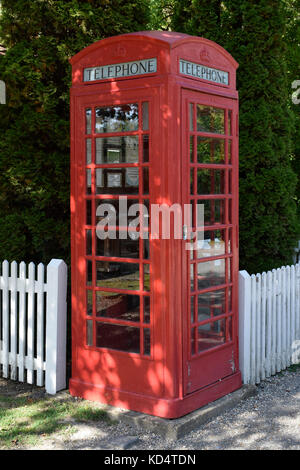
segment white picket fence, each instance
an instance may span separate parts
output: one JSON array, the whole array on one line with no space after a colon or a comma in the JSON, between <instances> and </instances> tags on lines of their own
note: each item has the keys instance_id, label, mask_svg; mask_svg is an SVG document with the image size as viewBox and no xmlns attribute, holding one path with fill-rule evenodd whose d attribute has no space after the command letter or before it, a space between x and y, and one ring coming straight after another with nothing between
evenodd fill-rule
<instances>
[{"instance_id":1,"label":"white picket fence","mask_svg":"<svg viewBox=\"0 0 300 470\"><path fill-rule=\"evenodd\" d=\"M239 276L239 332L240 368L244 384L255 384L287 368L292 364L300 363L300 262L299 264L284 267L264 273L250 276L246 271L240 271Z\"/></svg>"},{"instance_id":2,"label":"white picket fence","mask_svg":"<svg viewBox=\"0 0 300 470\"><path fill-rule=\"evenodd\" d=\"M18 265L15 261L10 264L5 260L2 264L2 272L0 276L0 373L3 377L40 386L45 386L47 392L53 394L66 387L66 303L67 281L67 267L63 260L53 259L48 265L46 270L43 264L39 264L36 268L33 262L27 266L23 261Z\"/></svg>"}]
</instances>

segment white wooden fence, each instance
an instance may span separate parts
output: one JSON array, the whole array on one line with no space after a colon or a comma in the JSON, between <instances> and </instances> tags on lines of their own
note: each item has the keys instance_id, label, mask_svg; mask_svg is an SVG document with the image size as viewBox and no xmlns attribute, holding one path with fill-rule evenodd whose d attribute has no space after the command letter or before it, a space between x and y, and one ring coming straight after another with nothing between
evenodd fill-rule
<instances>
[{"instance_id":1,"label":"white wooden fence","mask_svg":"<svg viewBox=\"0 0 300 470\"><path fill-rule=\"evenodd\" d=\"M36 268L33 262L27 266L23 261L18 265L15 261L10 264L5 260L2 264L2 272L0 276L0 373L3 377L40 386L45 386L47 392L53 394L66 387L66 302L67 280L67 267L63 260L53 259L48 265L46 271L43 264L39 264Z\"/></svg>"},{"instance_id":2,"label":"white wooden fence","mask_svg":"<svg viewBox=\"0 0 300 470\"><path fill-rule=\"evenodd\" d=\"M250 276L246 271L239 272L239 332L240 354L240 369L242 373L243 382L247 384L254 384L287 368L292 364L300 363L300 262L298 264L284 267L264 273Z\"/></svg>"}]
</instances>

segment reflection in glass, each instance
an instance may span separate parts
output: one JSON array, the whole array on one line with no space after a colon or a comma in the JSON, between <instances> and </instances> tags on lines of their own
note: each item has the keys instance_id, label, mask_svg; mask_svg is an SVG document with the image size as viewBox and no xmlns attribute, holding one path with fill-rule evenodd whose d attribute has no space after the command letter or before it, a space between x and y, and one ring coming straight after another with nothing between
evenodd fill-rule
<instances>
[{"instance_id":1,"label":"reflection in glass","mask_svg":"<svg viewBox=\"0 0 300 470\"><path fill-rule=\"evenodd\" d=\"M205 132L221 134L225 134L225 129L224 125L225 121L225 110L223 109L216 108L209 106L197 104L197 132Z\"/></svg>"},{"instance_id":2,"label":"reflection in glass","mask_svg":"<svg viewBox=\"0 0 300 470\"><path fill-rule=\"evenodd\" d=\"M97 317L103 317L126 321L135 322L140 322L140 297L137 295L132 295L117 293L96 291L96 313Z\"/></svg>"},{"instance_id":3,"label":"reflection in glass","mask_svg":"<svg viewBox=\"0 0 300 470\"><path fill-rule=\"evenodd\" d=\"M88 225L92 225L92 202L91 200L87 200L86 203L86 224Z\"/></svg>"},{"instance_id":4,"label":"reflection in glass","mask_svg":"<svg viewBox=\"0 0 300 470\"><path fill-rule=\"evenodd\" d=\"M232 141L230 140L228 140L228 164L231 164L232 162Z\"/></svg>"},{"instance_id":5,"label":"reflection in glass","mask_svg":"<svg viewBox=\"0 0 300 470\"><path fill-rule=\"evenodd\" d=\"M138 130L138 104L127 104L125 105L115 106L99 108L96 109L96 119L95 132L98 133L123 132L135 131Z\"/></svg>"},{"instance_id":6,"label":"reflection in glass","mask_svg":"<svg viewBox=\"0 0 300 470\"><path fill-rule=\"evenodd\" d=\"M222 139L217 139L201 137L197 136L197 160L199 164L211 163L212 164L221 164L225 163L225 141Z\"/></svg>"},{"instance_id":7,"label":"reflection in glass","mask_svg":"<svg viewBox=\"0 0 300 470\"><path fill-rule=\"evenodd\" d=\"M142 126L143 130L149 130L149 103L147 102L143 102L142 105Z\"/></svg>"},{"instance_id":8,"label":"reflection in glass","mask_svg":"<svg viewBox=\"0 0 300 470\"><path fill-rule=\"evenodd\" d=\"M197 169L197 192L199 195L212 194L225 194L225 170L217 170L201 169Z\"/></svg>"},{"instance_id":9,"label":"reflection in glass","mask_svg":"<svg viewBox=\"0 0 300 470\"><path fill-rule=\"evenodd\" d=\"M92 142L91 139L86 139L86 163L87 165L91 164L92 160L92 156L91 143Z\"/></svg>"},{"instance_id":10,"label":"reflection in glass","mask_svg":"<svg viewBox=\"0 0 300 470\"><path fill-rule=\"evenodd\" d=\"M91 134L91 122L92 112L90 108L89 108L87 109L86 110L86 134Z\"/></svg>"},{"instance_id":11,"label":"reflection in glass","mask_svg":"<svg viewBox=\"0 0 300 470\"><path fill-rule=\"evenodd\" d=\"M195 252L197 258L201 258L217 256L221 256L225 254L225 230L215 230L213 231L206 231L201 234L199 231L198 237L197 248ZM203 236L203 241L200 237Z\"/></svg>"},{"instance_id":12,"label":"reflection in glass","mask_svg":"<svg viewBox=\"0 0 300 470\"><path fill-rule=\"evenodd\" d=\"M195 297L193 296L191 296L191 323L194 323L195 319Z\"/></svg>"},{"instance_id":13,"label":"reflection in glass","mask_svg":"<svg viewBox=\"0 0 300 470\"><path fill-rule=\"evenodd\" d=\"M211 225L220 224L224 224L226 223L225 214L225 200L222 200L212 199L210 200L199 200L198 199L197 204L203 204L204 206L204 223L206 226ZM230 220L229 223L231 223Z\"/></svg>"},{"instance_id":14,"label":"reflection in glass","mask_svg":"<svg viewBox=\"0 0 300 470\"><path fill-rule=\"evenodd\" d=\"M138 163L138 136L124 136L122 137L107 137L109 138L102 137L96 139L96 164L134 163Z\"/></svg>"},{"instance_id":15,"label":"reflection in glass","mask_svg":"<svg viewBox=\"0 0 300 470\"><path fill-rule=\"evenodd\" d=\"M91 320L87 320L86 325L86 336L87 346L93 346L93 321Z\"/></svg>"},{"instance_id":16,"label":"reflection in glass","mask_svg":"<svg viewBox=\"0 0 300 470\"><path fill-rule=\"evenodd\" d=\"M131 263L122 263L106 261L96 261L96 271L97 287L101 287L118 289L135 290L139 290L139 281L140 277L139 272L139 264Z\"/></svg>"},{"instance_id":17,"label":"reflection in glass","mask_svg":"<svg viewBox=\"0 0 300 470\"><path fill-rule=\"evenodd\" d=\"M106 348L123 351L131 353L140 353L140 329L135 327L109 324L97 322L96 333L96 346Z\"/></svg>"},{"instance_id":18,"label":"reflection in glass","mask_svg":"<svg viewBox=\"0 0 300 470\"><path fill-rule=\"evenodd\" d=\"M208 324L199 326L198 329L198 351L199 353L212 348L216 347L225 343L226 338L225 319L222 319Z\"/></svg>"},{"instance_id":19,"label":"reflection in glass","mask_svg":"<svg viewBox=\"0 0 300 470\"><path fill-rule=\"evenodd\" d=\"M189 105L189 113L190 127L190 131L194 131L194 105L195 104L191 103Z\"/></svg>"},{"instance_id":20,"label":"reflection in glass","mask_svg":"<svg viewBox=\"0 0 300 470\"><path fill-rule=\"evenodd\" d=\"M90 286L92 285L92 262L91 260L87 260L86 263L87 263L86 266L87 281L87 285Z\"/></svg>"},{"instance_id":21,"label":"reflection in glass","mask_svg":"<svg viewBox=\"0 0 300 470\"><path fill-rule=\"evenodd\" d=\"M120 194L129 195L134 194L134 195L139 193L139 171L137 167L131 168L96 168L96 190L97 194Z\"/></svg>"},{"instance_id":22,"label":"reflection in glass","mask_svg":"<svg viewBox=\"0 0 300 470\"><path fill-rule=\"evenodd\" d=\"M145 264L143 265L144 275L144 291L150 291L150 266L149 264Z\"/></svg>"},{"instance_id":23,"label":"reflection in glass","mask_svg":"<svg viewBox=\"0 0 300 470\"><path fill-rule=\"evenodd\" d=\"M190 162L193 163L194 163L194 138L192 135L190 138Z\"/></svg>"},{"instance_id":24,"label":"reflection in glass","mask_svg":"<svg viewBox=\"0 0 300 470\"><path fill-rule=\"evenodd\" d=\"M149 135L145 134L147 135L143 135L143 161L144 163L148 163L149 161Z\"/></svg>"},{"instance_id":25,"label":"reflection in glass","mask_svg":"<svg viewBox=\"0 0 300 470\"><path fill-rule=\"evenodd\" d=\"M150 323L150 297L148 296L144 296L144 323Z\"/></svg>"},{"instance_id":26,"label":"reflection in glass","mask_svg":"<svg viewBox=\"0 0 300 470\"><path fill-rule=\"evenodd\" d=\"M193 194L194 194L194 171L193 167L190 171L190 193Z\"/></svg>"},{"instance_id":27,"label":"reflection in glass","mask_svg":"<svg viewBox=\"0 0 300 470\"><path fill-rule=\"evenodd\" d=\"M96 256L114 257L125 258L139 258L139 240L132 240L129 236L125 239L119 239L119 232L115 232L118 238L114 239L109 239L101 240L96 235Z\"/></svg>"},{"instance_id":28,"label":"reflection in glass","mask_svg":"<svg viewBox=\"0 0 300 470\"><path fill-rule=\"evenodd\" d=\"M86 255L88 256L92 255L92 231L90 230L86 230Z\"/></svg>"},{"instance_id":29,"label":"reflection in glass","mask_svg":"<svg viewBox=\"0 0 300 470\"><path fill-rule=\"evenodd\" d=\"M87 169L86 172L86 186L87 186L86 190L87 194L91 194L91 169Z\"/></svg>"},{"instance_id":30,"label":"reflection in glass","mask_svg":"<svg viewBox=\"0 0 300 470\"><path fill-rule=\"evenodd\" d=\"M191 330L191 354L193 355L196 353L195 348L196 350L195 346L196 342L195 339L196 329L194 326Z\"/></svg>"},{"instance_id":31,"label":"reflection in glass","mask_svg":"<svg viewBox=\"0 0 300 470\"><path fill-rule=\"evenodd\" d=\"M198 323L209 319L226 313L226 302L225 289L221 289L216 291L208 292L198 295Z\"/></svg>"},{"instance_id":32,"label":"reflection in glass","mask_svg":"<svg viewBox=\"0 0 300 470\"><path fill-rule=\"evenodd\" d=\"M146 328L145 327L143 331L144 335L144 355L149 356L150 356L150 329Z\"/></svg>"},{"instance_id":33,"label":"reflection in glass","mask_svg":"<svg viewBox=\"0 0 300 470\"><path fill-rule=\"evenodd\" d=\"M143 170L143 194L148 195L149 193L149 169L148 167L144 167Z\"/></svg>"},{"instance_id":34,"label":"reflection in glass","mask_svg":"<svg viewBox=\"0 0 300 470\"><path fill-rule=\"evenodd\" d=\"M198 290L203 289L214 286L220 285L226 283L226 279L225 272L226 266L225 259L220 259L212 261L197 263L197 272Z\"/></svg>"},{"instance_id":35,"label":"reflection in glass","mask_svg":"<svg viewBox=\"0 0 300 470\"><path fill-rule=\"evenodd\" d=\"M93 291L91 290L87 290L87 315L90 316L92 315L93 311Z\"/></svg>"}]
</instances>

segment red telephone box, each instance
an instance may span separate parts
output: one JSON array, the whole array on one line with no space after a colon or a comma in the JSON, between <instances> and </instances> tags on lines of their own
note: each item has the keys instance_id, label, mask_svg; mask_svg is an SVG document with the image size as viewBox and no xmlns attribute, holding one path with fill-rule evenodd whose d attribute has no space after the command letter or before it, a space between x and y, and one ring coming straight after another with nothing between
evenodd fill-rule
<instances>
[{"instance_id":1,"label":"red telephone box","mask_svg":"<svg viewBox=\"0 0 300 470\"><path fill-rule=\"evenodd\" d=\"M73 82L71 93L71 201L72 223L72 376L69 389L73 395L167 418L179 417L241 387L241 378L238 366L238 96L236 89L236 62L222 47L206 39L170 32L138 32L102 40L84 49L72 58ZM152 219L161 220L160 212L152 212L153 205L170 208L170 237L163 237L152 229ZM98 230L105 219L104 204L108 204L113 213L109 225L116 237L100 238ZM192 207L188 220L197 239L191 243L185 219L181 219L178 236L178 214L183 206ZM204 209L204 223L200 226L194 224L199 206ZM147 212L134 212L134 204L143 204ZM126 201L128 211L119 208Z\"/></svg>"}]
</instances>

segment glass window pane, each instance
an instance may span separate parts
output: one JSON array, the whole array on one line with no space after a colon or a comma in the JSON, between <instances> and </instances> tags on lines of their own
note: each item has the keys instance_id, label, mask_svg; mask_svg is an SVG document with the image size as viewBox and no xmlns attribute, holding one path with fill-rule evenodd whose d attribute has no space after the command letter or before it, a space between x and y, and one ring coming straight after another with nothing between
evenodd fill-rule
<instances>
[{"instance_id":1,"label":"glass window pane","mask_svg":"<svg viewBox=\"0 0 300 470\"><path fill-rule=\"evenodd\" d=\"M209 319L226 313L226 300L225 289L221 289L216 291L208 292L198 295L198 323Z\"/></svg>"},{"instance_id":2,"label":"glass window pane","mask_svg":"<svg viewBox=\"0 0 300 470\"><path fill-rule=\"evenodd\" d=\"M87 200L86 203L86 224L88 225L92 225L92 202L91 200Z\"/></svg>"},{"instance_id":3,"label":"glass window pane","mask_svg":"<svg viewBox=\"0 0 300 470\"><path fill-rule=\"evenodd\" d=\"M199 137L198 135L197 140L197 160L199 164L211 163L212 164L221 164L225 163L225 141L222 139L218 139Z\"/></svg>"},{"instance_id":4,"label":"glass window pane","mask_svg":"<svg viewBox=\"0 0 300 470\"><path fill-rule=\"evenodd\" d=\"M190 131L194 131L194 105L195 104L191 103L189 105L189 113L190 127Z\"/></svg>"},{"instance_id":5,"label":"glass window pane","mask_svg":"<svg viewBox=\"0 0 300 470\"><path fill-rule=\"evenodd\" d=\"M91 286L92 284L92 262L91 260L87 260L86 270L87 274L87 285Z\"/></svg>"},{"instance_id":6,"label":"glass window pane","mask_svg":"<svg viewBox=\"0 0 300 470\"><path fill-rule=\"evenodd\" d=\"M150 266L149 264L145 264L143 265L144 273L144 290L146 291L150 291Z\"/></svg>"},{"instance_id":7,"label":"glass window pane","mask_svg":"<svg viewBox=\"0 0 300 470\"><path fill-rule=\"evenodd\" d=\"M144 334L144 355L149 356L150 356L150 329L146 328L145 327L143 332Z\"/></svg>"},{"instance_id":8,"label":"glass window pane","mask_svg":"<svg viewBox=\"0 0 300 470\"><path fill-rule=\"evenodd\" d=\"M131 353L140 353L140 329L135 327L109 324L97 322L96 325L96 346L106 348L117 350L125 351Z\"/></svg>"},{"instance_id":9,"label":"glass window pane","mask_svg":"<svg viewBox=\"0 0 300 470\"><path fill-rule=\"evenodd\" d=\"M96 190L97 194L125 194L129 195L134 194L134 195L139 193L139 173L138 168L108 168L102 169L97 168L96 171Z\"/></svg>"},{"instance_id":10,"label":"glass window pane","mask_svg":"<svg viewBox=\"0 0 300 470\"><path fill-rule=\"evenodd\" d=\"M228 110L228 129L229 135L232 135L232 110Z\"/></svg>"},{"instance_id":11,"label":"glass window pane","mask_svg":"<svg viewBox=\"0 0 300 470\"><path fill-rule=\"evenodd\" d=\"M226 283L225 271L226 269L225 264L225 259L216 260L207 262L197 263L197 270L198 290L204 289L210 287L220 285Z\"/></svg>"},{"instance_id":12,"label":"glass window pane","mask_svg":"<svg viewBox=\"0 0 300 470\"><path fill-rule=\"evenodd\" d=\"M208 226L211 225L220 224L224 224L226 223L225 212L225 200L219 200L213 199L211 200L198 200L197 203L199 205L203 204L204 206L204 225Z\"/></svg>"},{"instance_id":13,"label":"glass window pane","mask_svg":"<svg viewBox=\"0 0 300 470\"><path fill-rule=\"evenodd\" d=\"M101 287L118 289L137 290L140 288L139 283L140 276L139 273L139 264L131 263L123 263L104 261L96 261L96 271L97 287Z\"/></svg>"},{"instance_id":14,"label":"glass window pane","mask_svg":"<svg viewBox=\"0 0 300 470\"><path fill-rule=\"evenodd\" d=\"M196 257L201 258L217 256L221 256L225 254L225 230L215 230L213 231L205 231L202 235L199 231L198 236L197 248L195 251ZM198 237L204 237L202 239Z\"/></svg>"},{"instance_id":15,"label":"glass window pane","mask_svg":"<svg viewBox=\"0 0 300 470\"><path fill-rule=\"evenodd\" d=\"M144 296L144 323L150 323L150 297L148 296Z\"/></svg>"},{"instance_id":16,"label":"glass window pane","mask_svg":"<svg viewBox=\"0 0 300 470\"><path fill-rule=\"evenodd\" d=\"M198 351L199 353L206 350L211 349L225 343L226 338L225 319L222 319L208 324L199 326L198 329Z\"/></svg>"},{"instance_id":17,"label":"glass window pane","mask_svg":"<svg viewBox=\"0 0 300 470\"><path fill-rule=\"evenodd\" d=\"M190 171L190 194L192 194L193 196L194 192L194 170L193 167Z\"/></svg>"},{"instance_id":18,"label":"glass window pane","mask_svg":"<svg viewBox=\"0 0 300 470\"><path fill-rule=\"evenodd\" d=\"M87 315L90 316L93 314L93 291L91 290L87 290Z\"/></svg>"},{"instance_id":19,"label":"glass window pane","mask_svg":"<svg viewBox=\"0 0 300 470\"><path fill-rule=\"evenodd\" d=\"M196 353L195 348L196 341L195 338L196 333L196 329L194 326L191 330L191 354L194 355Z\"/></svg>"},{"instance_id":20,"label":"glass window pane","mask_svg":"<svg viewBox=\"0 0 300 470\"><path fill-rule=\"evenodd\" d=\"M91 194L91 169L87 169L86 172L86 186L87 184L86 190L87 194Z\"/></svg>"},{"instance_id":21,"label":"glass window pane","mask_svg":"<svg viewBox=\"0 0 300 470\"><path fill-rule=\"evenodd\" d=\"M191 323L194 323L195 321L195 298L193 295L191 298L191 307L190 305L191 311Z\"/></svg>"},{"instance_id":22,"label":"glass window pane","mask_svg":"<svg viewBox=\"0 0 300 470\"><path fill-rule=\"evenodd\" d=\"M143 194L148 195L149 193L149 169L148 167L144 167L143 170Z\"/></svg>"},{"instance_id":23,"label":"glass window pane","mask_svg":"<svg viewBox=\"0 0 300 470\"><path fill-rule=\"evenodd\" d=\"M137 199L97 199L96 202L96 224L107 218L109 214L112 218L111 225L113 225L115 220L115 225L124 227L128 225L128 223L135 219L139 216L139 200ZM134 214L132 215L128 214L131 209L130 214Z\"/></svg>"},{"instance_id":24,"label":"glass window pane","mask_svg":"<svg viewBox=\"0 0 300 470\"><path fill-rule=\"evenodd\" d=\"M231 164L232 162L232 141L230 140L228 140L228 164Z\"/></svg>"},{"instance_id":25,"label":"glass window pane","mask_svg":"<svg viewBox=\"0 0 300 470\"><path fill-rule=\"evenodd\" d=\"M139 154L138 149L139 147L138 136L126 136L122 137L96 138L96 164L110 164L121 163L137 163L139 160Z\"/></svg>"},{"instance_id":26,"label":"glass window pane","mask_svg":"<svg viewBox=\"0 0 300 470\"><path fill-rule=\"evenodd\" d=\"M208 132L212 133L225 134L225 125L224 127L225 119L225 110L223 109L216 108L209 106L197 104L197 132Z\"/></svg>"},{"instance_id":27,"label":"glass window pane","mask_svg":"<svg viewBox=\"0 0 300 470\"><path fill-rule=\"evenodd\" d=\"M143 259L148 260L150 256L150 248L149 239L144 239L143 242Z\"/></svg>"},{"instance_id":28,"label":"glass window pane","mask_svg":"<svg viewBox=\"0 0 300 470\"><path fill-rule=\"evenodd\" d=\"M191 136L190 139L190 162L193 163L194 163L194 136Z\"/></svg>"},{"instance_id":29,"label":"glass window pane","mask_svg":"<svg viewBox=\"0 0 300 470\"><path fill-rule=\"evenodd\" d=\"M142 116L143 130L149 130L149 103L147 102L143 102L142 105Z\"/></svg>"},{"instance_id":30,"label":"glass window pane","mask_svg":"<svg viewBox=\"0 0 300 470\"><path fill-rule=\"evenodd\" d=\"M88 256L92 255L92 231L90 230L86 230L86 255Z\"/></svg>"},{"instance_id":31,"label":"glass window pane","mask_svg":"<svg viewBox=\"0 0 300 470\"><path fill-rule=\"evenodd\" d=\"M98 133L123 132L134 131L138 130L138 104L127 104L125 105L115 106L99 108L96 109L96 119L95 132Z\"/></svg>"},{"instance_id":32,"label":"glass window pane","mask_svg":"<svg viewBox=\"0 0 300 470\"><path fill-rule=\"evenodd\" d=\"M91 123L92 111L89 107L87 110L86 108L86 134L91 134Z\"/></svg>"},{"instance_id":33,"label":"glass window pane","mask_svg":"<svg viewBox=\"0 0 300 470\"><path fill-rule=\"evenodd\" d=\"M92 143L91 139L86 139L86 163L87 165L91 164L92 160L92 150L91 143Z\"/></svg>"},{"instance_id":34,"label":"glass window pane","mask_svg":"<svg viewBox=\"0 0 300 470\"><path fill-rule=\"evenodd\" d=\"M197 169L197 192L199 195L212 194L225 194L225 170L217 170L201 169Z\"/></svg>"},{"instance_id":35,"label":"glass window pane","mask_svg":"<svg viewBox=\"0 0 300 470\"><path fill-rule=\"evenodd\" d=\"M93 321L91 320L87 320L86 325L86 336L87 346L93 346Z\"/></svg>"},{"instance_id":36,"label":"glass window pane","mask_svg":"<svg viewBox=\"0 0 300 470\"><path fill-rule=\"evenodd\" d=\"M148 163L149 161L149 135L143 135L143 161L144 163Z\"/></svg>"},{"instance_id":37,"label":"glass window pane","mask_svg":"<svg viewBox=\"0 0 300 470\"><path fill-rule=\"evenodd\" d=\"M121 320L135 322L140 322L140 297L137 295L130 295L118 293L96 291L96 313L97 317L101 317L112 318L117 320Z\"/></svg>"},{"instance_id":38,"label":"glass window pane","mask_svg":"<svg viewBox=\"0 0 300 470\"><path fill-rule=\"evenodd\" d=\"M114 257L125 258L132 258L134 259L139 258L139 240L133 240L129 237L122 239L118 238L114 240L115 239L109 239L101 240L96 235L96 256Z\"/></svg>"}]
</instances>

